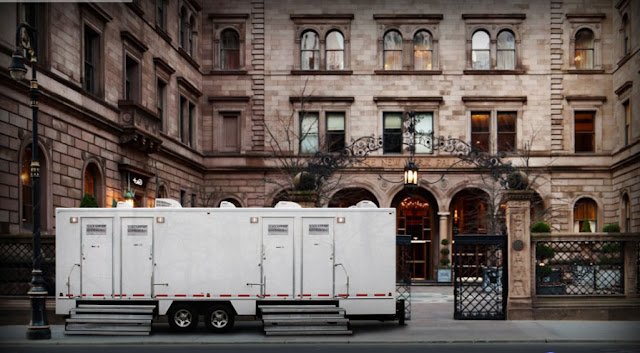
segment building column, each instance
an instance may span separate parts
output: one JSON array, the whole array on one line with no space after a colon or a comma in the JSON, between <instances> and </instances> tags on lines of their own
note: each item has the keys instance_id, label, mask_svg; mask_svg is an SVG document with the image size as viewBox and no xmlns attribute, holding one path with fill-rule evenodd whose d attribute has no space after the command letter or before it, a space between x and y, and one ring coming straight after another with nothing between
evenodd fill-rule
<instances>
[{"instance_id":1,"label":"building column","mask_svg":"<svg viewBox=\"0 0 640 353\"><path fill-rule=\"evenodd\" d=\"M507 320L533 320L532 296L533 268L531 254L530 219L530 209L533 192L527 191L512 190L506 192L506 221L507 225L508 283L507 314Z\"/></svg>"},{"instance_id":2,"label":"building column","mask_svg":"<svg viewBox=\"0 0 640 353\"><path fill-rule=\"evenodd\" d=\"M448 239L449 237L448 225L449 221L450 212L438 212L439 220L439 238L441 242L442 240L443 239Z\"/></svg>"}]
</instances>

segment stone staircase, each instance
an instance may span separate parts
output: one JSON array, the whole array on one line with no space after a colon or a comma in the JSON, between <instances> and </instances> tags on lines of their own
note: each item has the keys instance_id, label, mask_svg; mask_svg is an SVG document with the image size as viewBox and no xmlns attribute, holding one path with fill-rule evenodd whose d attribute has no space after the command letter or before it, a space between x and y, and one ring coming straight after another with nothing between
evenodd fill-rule
<instances>
[{"instance_id":1,"label":"stone staircase","mask_svg":"<svg viewBox=\"0 0 640 353\"><path fill-rule=\"evenodd\" d=\"M71 309L70 316L66 321L64 334L69 335L149 335L151 331L151 324L155 307L154 305L128 305L106 304L79 304L77 308Z\"/></svg>"},{"instance_id":2,"label":"stone staircase","mask_svg":"<svg viewBox=\"0 0 640 353\"><path fill-rule=\"evenodd\" d=\"M334 305L260 305L259 309L261 313L265 334L271 336L308 335L349 335L353 333L349 328L349 319L345 317L345 310Z\"/></svg>"}]
</instances>

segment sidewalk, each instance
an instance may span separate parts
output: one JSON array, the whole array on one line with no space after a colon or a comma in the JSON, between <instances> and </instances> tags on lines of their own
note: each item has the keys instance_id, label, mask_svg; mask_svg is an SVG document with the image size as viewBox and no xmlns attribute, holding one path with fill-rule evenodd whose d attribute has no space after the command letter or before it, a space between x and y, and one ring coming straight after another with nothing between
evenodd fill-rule
<instances>
[{"instance_id":1,"label":"sidewalk","mask_svg":"<svg viewBox=\"0 0 640 353\"><path fill-rule=\"evenodd\" d=\"M353 336L268 337L263 334L261 321L239 321L231 333L218 335L209 333L202 323L195 333L179 334L171 332L167 323L154 323L151 336L64 336L64 325L51 325L52 339L44 341L29 341L25 339L26 325L0 326L0 343L7 344L52 345L151 344L231 344L235 343L254 344L285 343L453 343L490 342L494 343L513 342L587 342L591 343L626 342L640 342L640 322L624 321L473 321L453 320L453 304L452 287L428 287L413 286L412 291L412 317L406 326L400 326L395 322L361 321L352 321Z\"/></svg>"}]
</instances>

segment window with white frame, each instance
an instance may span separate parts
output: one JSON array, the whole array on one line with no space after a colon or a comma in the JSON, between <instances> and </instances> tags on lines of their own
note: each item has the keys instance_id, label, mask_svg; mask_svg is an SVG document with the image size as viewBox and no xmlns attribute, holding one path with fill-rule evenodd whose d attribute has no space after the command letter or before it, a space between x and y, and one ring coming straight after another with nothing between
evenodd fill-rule
<instances>
[{"instance_id":1,"label":"window with white frame","mask_svg":"<svg viewBox=\"0 0 640 353\"><path fill-rule=\"evenodd\" d=\"M219 54L220 62L220 69L225 70L236 70L240 68L240 41L238 32L232 29L227 29L222 32L220 38L220 56Z\"/></svg>"},{"instance_id":2,"label":"window with white frame","mask_svg":"<svg viewBox=\"0 0 640 353\"><path fill-rule=\"evenodd\" d=\"M290 17L294 23L296 35L294 49L294 74L298 71L303 71L307 74L350 74L350 28L353 15L349 14L322 15L318 14L297 14Z\"/></svg>"},{"instance_id":3,"label":"window with white frame","mask_svg":"<svg viewBox=\"0 0 640 353\"><path fill-rule=\"evenodd\" d=\"M579 30L576 34L575 39L575 43L574 64L577 69L594 69L594 33L590 29L586 28Z\"/></svg>"},{"instance_id":4,"label":"window with white frame","mask_svg":"<svg viewBox=\"0 0 640 353\"><path fill-rule=\"evenodd\" d=\"M246 14L223 14L211 13L208 18L212 20L213 28L213 33L212 60L213 64L211 73L216 74L245 74L245 41L247 21L250 15Z\"/></svg>"},{"instance_id":5,"label":"window with white frame","mask_svg":"<svg viewBox=\"0 0 640 353\"><path fill-rule=\"evenodd\" d=\"M601 44L602 22L605 18L605 14L575 13L568 13L565 15L567 19L565 23L566 33L571 37L567 38L569 41L569 69L578 71L578 73L593 73L594 70L602 70L602 48Z\"/></svg>"},{"instance_id":6,"label":"window with white frame","mask_svg":"<svg viewBox=\"0 0 640 353\"><path fill-rule=\"evenodd\" d=\"M326 132L325 136L326 140L326 148L327 152L341 152L345 147L345 112L326 112Z\"/></svg>"},{"instance_id":7,"label":"window with white frame","mask_svg":"<svg viewBox=\"0 0 640 353\"><path fill-rule=\"evenodd\" d=\"M597 205L595 201L590 198L586 197L580 199L575 203L573 211L574 219L574 232L578 233L579 232L596 232L598 228L597 219Z\"/></svg>"},{"instance_id":8,"label":"window with white frame","mask_svg":"<svg viewBox=\"0 0 640 353\"><path fill-rule=\"evenodd\" d=\"M469 125L470 138L469 142L471 146L481 152L485 152L490 154L503 153L515 153L518 149L518 131L521 124L523 107L526 101L526 97L492 97L484 96L480 97L470 96L463 96L463 101L467 107L470 120Z\"/></svg>"},{"instance_id":9,"label":"window with white frame","mask_svg":"<svg viewBox=\"0 0 640 353\"><path fill-rule=\"evenodd\" d=\"M319 129L318 112L300 112L300 133L299 137L300 145L300 154L312 154L318 152L319 148Z\"/></svg>"},{"instance_id":10,"label":"window with white frame","mask_svg":"<svg viewBox=\"0 0 640 353\"><path fill-rule=\"evenodd\" d=\"M500 71L521 71L520 44L520 36L519 31L520 25L527 17L523 14L462 14L465 23L467 36L467 67L466 74L481 74L485 71L495 70Z\"/></svg>"},{"instance_id":11,"label":"window with white frame","mask_svg":"<svg viewBox=\"0 0 640 353\"><path fill-rule=\"evenodd\" d=\"M403 65L403 41L402 36L399 31L394 30L390 30L385 34L383 44L383 66L384 70L401 70Z\"/></svg>"},{"instance_id":12,"label":"window with white frame","mask_svg":"<svg viewBox=\"0 0 640 353\"><path fill-rule=\"evenodd\" d=\"M414 122L415 122L413 135L409 133L410 129L411 120L407 115L406 111L397 111L393 112L383 112L383 153L401 153L411 145L415 147L415 153L420 154L432 153L432 147L431 143L433 132L433 112L429 112L425 111L415 112Z\"/></svg>"},{"instance_id":13,"label":"window with white frame","mask_svg":"<svg viewBox=\"0 0 640 353\"><path fill-rule=\"evenodd\" d=\"M414 70L431 70L433 66L433 42L431 34L425 30L420 30L415 34L413 39L414 61Z\"/></svg>"}]
</instances>

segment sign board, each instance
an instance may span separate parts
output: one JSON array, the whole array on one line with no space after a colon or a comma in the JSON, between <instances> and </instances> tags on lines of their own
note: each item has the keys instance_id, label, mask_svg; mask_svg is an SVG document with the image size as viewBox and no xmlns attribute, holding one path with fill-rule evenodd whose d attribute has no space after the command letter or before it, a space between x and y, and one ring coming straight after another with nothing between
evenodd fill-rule
<instances>
[{"instance_id":1,"label":"sign board","mask_svg":"<svg viewBox=\"0 0 640 353\"><path fill-rule=\"evenodd\" d=\"M148 234L148 225L146 224L142 224L138 225L127 225L127 235L130 236L147 236Z\"/></svg>"},{"instance_id":2,"label":"sign board","mask_svg":"<svg viewBox=\"0 0 640 353\"><path fill-rule=\"evenodd\" d=\"M105 224L86 224L86 235L106 235L107 233L107 225Z\"/></svg>"},{"instance_id":3,"label":"sign board","mask_svg":"<svg viewBox=\"0 0 640 353\"><path fill-rule=\"evenodd\" d=\"M270 235L287 235L289 231L288 230L288 224L269 224L268 226L268 230L267 234Z\"/></svg>"},{"instance_id":4,"label":"sign board","mask_svg":"<svg viewBox=\"0 0 640 353\"><path fill-rule=\"evenodd\" d=\"M329 224L309 224L309 230L308 234L311 235L329 235Z\"/></svg>"}]
</instances>

